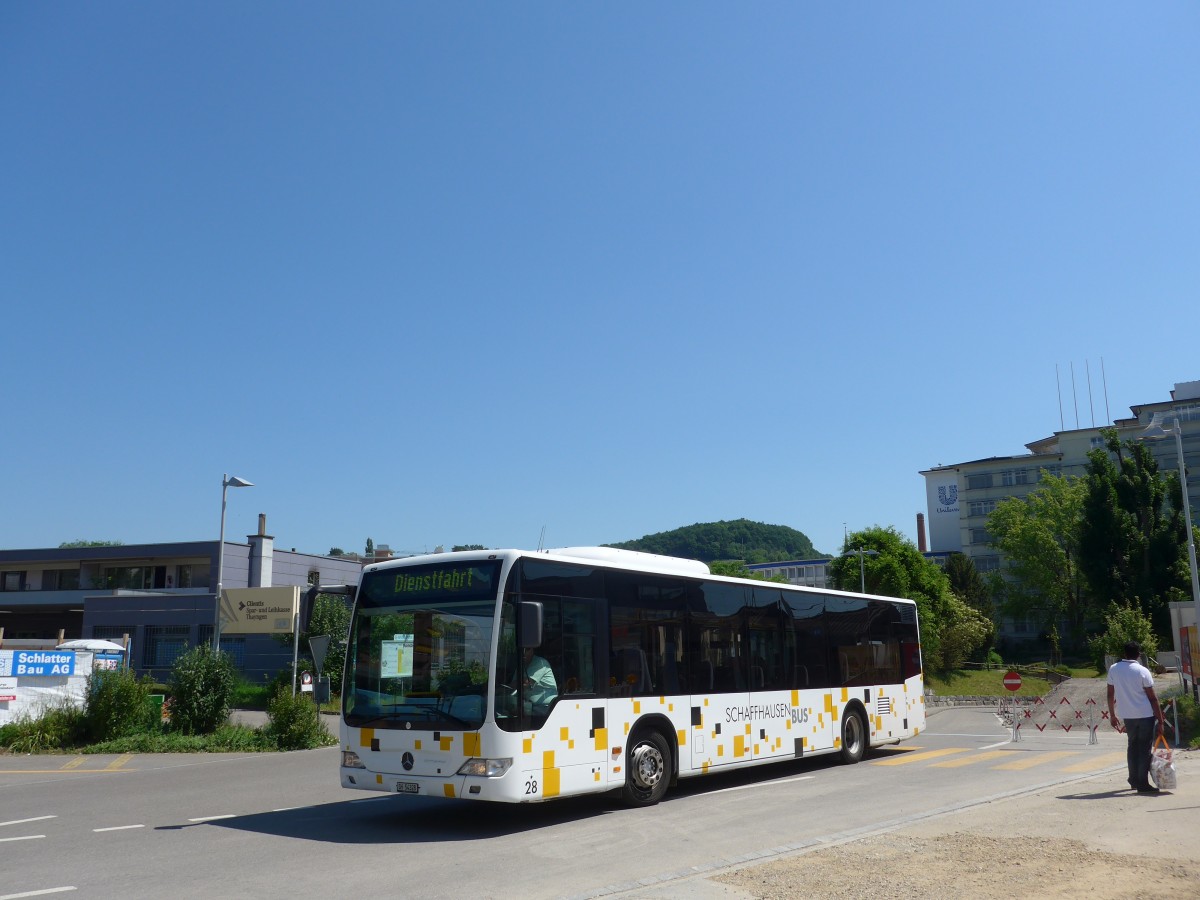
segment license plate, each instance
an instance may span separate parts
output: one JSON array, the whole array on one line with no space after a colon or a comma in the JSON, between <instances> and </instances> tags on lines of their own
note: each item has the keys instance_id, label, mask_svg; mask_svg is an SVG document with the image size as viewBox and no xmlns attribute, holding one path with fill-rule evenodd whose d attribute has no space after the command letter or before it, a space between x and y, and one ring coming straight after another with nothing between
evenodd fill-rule
<instances>
[{"instance_id":1,"label":"license plate","mask_svg":"<svg viewBox=\"0 0 1200 900\"><path fill-rule=\"evenodd\" d=\"M419 784L408 782L397 782L396 791L400 793L408 793L415 794L419 793Z\"/></svg>"}]
</instances>

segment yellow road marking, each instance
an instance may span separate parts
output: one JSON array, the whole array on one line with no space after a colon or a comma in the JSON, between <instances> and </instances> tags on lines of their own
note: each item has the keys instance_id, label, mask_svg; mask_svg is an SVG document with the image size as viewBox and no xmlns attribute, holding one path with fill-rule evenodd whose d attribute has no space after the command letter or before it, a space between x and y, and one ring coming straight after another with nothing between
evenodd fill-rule
<instances>
[{"instance_id":1,"label":"yellow road marking","mask_svg":"<svg viewBox=\"0 0 1200 900\"><path fill-rule=\"evenodd\" d=\"M900 765L927 760L949 755L968 752L970 748L943 748L945 749L932 750L892 757L886 759L874 760L870 764L883 766Z\"/></svg>"},{"instance_id":2,"label":"yellow road marking","mask_svg":"<svg viewBox=\"0 0 1200 900\"><path fill-rule=\"evenodd\" d=\"M133 758L133 754L123 754L108 764L105 768L106 770L111 771L117 770L121 768Z\"/></svg>"},{"instance_id":3,"label":"yellow road marking","mask_svg":"<svg viewBox=\"0 0 1200 900\"><path fill-rule=\"evenodd\" d=\"M1073 765L1065 768L1064 771L1071 772L1086 772L1095 770L1109 766L1126 760L1126 753L1122 751L1102 755Z\"/></svg>"},{"instance_id":4,"label":"yellow road marking","mask_svg":"<svg viewBox=\"0 0 1200 900\"><path fill-rule=\"evenodd\" d=\"M939 763L935 763L930 767L960 767L974 764L1006 756L1014 752L1010 750L994 750L994 751L978 753L968 757L964 757Z\"/></svg>"},{"instance_id":5,"label":"yellow road marking","mask_svg":"<svg viewBox=\"0 0 1200 900\"><path fill-rule=\"evenodd\" d=\"M1020 759L993 767L1000 770L1024 770L1065 757L1078 755L1077 751L1054 751L1042 753L1033 752Z\"/></svg>"},{"instance_id":6,"label":"yellow road marking","mask_svg":"<svg viewBox=\"0 0 1200 900\"><path fill-rule=\"evenodd\" d=\"M80 756L63 765L60 769L67 770L76 769L86 761L86 757Z\"/></svg>"}]
</instances>

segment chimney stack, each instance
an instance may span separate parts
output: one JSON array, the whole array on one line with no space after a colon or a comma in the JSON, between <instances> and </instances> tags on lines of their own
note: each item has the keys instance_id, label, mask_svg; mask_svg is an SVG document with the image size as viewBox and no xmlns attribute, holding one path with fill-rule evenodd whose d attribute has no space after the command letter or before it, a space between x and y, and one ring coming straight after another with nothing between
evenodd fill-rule
<instances>
[{"instance_id":1,"label":"chimney stack","mask_svg":"<svg viewBox=\"0 0 1200 900\"><path fill-rule=\"evenodd\" d=\"M248 536L250 547L249 560L248 587L271 587L273 576L273 536L266 534L266 515L260 513L258 519L258 534Z\"/></svg>"},{"instance_id":2,"label":"chimney stack","mask_svg":"<svg viewBox=\"0 0 1200 900\"><path fill-rule=\"evenodd\" d=\"M923 513L918 512L916 515L916 521L918 536L918 549L924 555L928 550L925 523L925 518Z\"/></svg>"}]
</instances>

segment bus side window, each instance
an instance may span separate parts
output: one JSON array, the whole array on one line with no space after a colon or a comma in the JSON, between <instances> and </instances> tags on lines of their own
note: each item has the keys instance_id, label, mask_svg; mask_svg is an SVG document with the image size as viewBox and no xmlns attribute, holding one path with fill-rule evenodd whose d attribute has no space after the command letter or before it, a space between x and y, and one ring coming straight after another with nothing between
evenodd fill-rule
<instances>
[{"instance_id":1,"label":"bus side window","mask_svg":"<svg viewBox=\"0 0 1200 900\"><path fill-rule=\"evenodd\" d=\"M615 650L612 670L616 681L614 694L618 696L642 696L652 689L648 665L644 651L636 647L626 647Z\"/></svg>"}]
</instances>

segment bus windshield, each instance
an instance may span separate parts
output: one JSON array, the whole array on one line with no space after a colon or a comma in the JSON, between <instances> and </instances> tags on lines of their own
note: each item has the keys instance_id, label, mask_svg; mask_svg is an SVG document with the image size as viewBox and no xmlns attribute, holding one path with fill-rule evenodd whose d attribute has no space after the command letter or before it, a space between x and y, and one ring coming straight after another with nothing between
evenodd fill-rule
<instances>
[{"instance_id":1,"label":"bus windshield","mask_svg":"<svg viewBox=\"0 0 1200 900\"><path fill-rule=\"evenodd\" d=\"M363 574L350 630L347 677L343 695L343 712L348 726L437 730L478 729L483 723L489 686L489 657L501 563L498 559L377 569Z\"/></svg>"}]
</instances>

